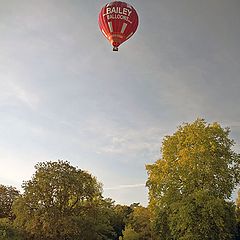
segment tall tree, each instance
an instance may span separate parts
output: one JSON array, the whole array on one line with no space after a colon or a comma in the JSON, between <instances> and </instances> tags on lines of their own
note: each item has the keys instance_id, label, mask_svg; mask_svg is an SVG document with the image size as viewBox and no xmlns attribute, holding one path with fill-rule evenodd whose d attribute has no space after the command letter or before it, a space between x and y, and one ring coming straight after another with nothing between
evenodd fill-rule
<instances>
[{"instance_id":1,"label":"tall tree","mask_svg":"<svg viewBox=\"0 0 240 240\"><path fill-rule=\"evenodd\" d=\"M234 187L239 183L240 177L240 155L231 150L235 142L229 138L230 129L221 127L218 123L208 124L203 119L198 119L194 122L189 124L184 124L171 136L166 136L163 141L161 150L162 158L155 163L146 167L148 172L148 178L147 185L149 189L150 207L152 211L155 229L163 239L177 239L186 240L198 235L193 239L231 239L234 230L229 226L228 221L231 216L234 224L234 216L231 203L228 204L225 200L230 198ZM210 231L209 226L212 226L212 234ZM213 212L217 208L219 212Z\"/></svg>"},{"instance_id":2,"label":"tall tree","mask_svg":"<svg viewBox=\"0 0 240 240\"><path fill-rule=\"evenodd\" d=\"M72 166L68 162L62 161L50 162L39 163L35 166L36 171L31 180L24 182L23 186L24 192L20 198L14 203L14 211L16 215L15 225L22 227L33 239L43 238L47 239L90 239L102 239L92 237L97 232L89 232L93 229L88 230L87 225L91 226L90 222L93 218L93 214L97 214L95 201L101 198L101 185L97 182L96 178L92 176L88 173ZM90 237L86 238L83 236L90 235Z\"/></svg>"},{"instance_id":3,"label":"tall tree","mask_svg":"<svg viewBox=\"0 0 240 240\"><path fill-rule=\"evenodd\" d=\"M13 217L12 206L14 201L19 195L19 191L15 188L11 186L8 186L0 185L0 218L8 218L12 219L14 216Z\"/></svg>"}]
</instances>

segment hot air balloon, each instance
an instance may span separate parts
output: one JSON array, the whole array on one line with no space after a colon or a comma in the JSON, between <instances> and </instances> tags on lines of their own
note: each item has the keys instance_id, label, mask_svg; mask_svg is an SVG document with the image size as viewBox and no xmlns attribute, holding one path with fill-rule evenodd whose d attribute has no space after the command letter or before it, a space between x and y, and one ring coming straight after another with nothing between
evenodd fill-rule
<instances>
[{"instance_id":1,"label":"hot air balloon","mask_svg":"<svg viewBox=\"0 0 240 240\"><path fill-rule=\"evenodd\" d=\"M112 1L104 6L101 10L99 14L99 25L100 29L105 37L106 37L113 47L113 51L118 51L118 47L124 42L127 40L136 32L138 25L139 20L138 19L138 15L135 9L130 5L124 2L118 1Z\"/></svg>"}]
</instances>

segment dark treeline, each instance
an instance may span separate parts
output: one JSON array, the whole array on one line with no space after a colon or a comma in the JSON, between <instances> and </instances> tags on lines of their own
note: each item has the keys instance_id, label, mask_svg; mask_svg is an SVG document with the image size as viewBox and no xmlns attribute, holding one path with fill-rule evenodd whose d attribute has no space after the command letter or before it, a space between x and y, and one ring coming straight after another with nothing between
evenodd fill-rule
<instances>
[{"instance_id":1,"label":"dark treeline","mask_svg":"<svg viewBox=\"0 0 240 240\"><path fill-rule=\"evenodd\" d=\"M222 128L218 123L208 124L202 119L197 119L194 123L181 125L173 135L164 137L161 149L161 158L153 164L146 166L148 174L147 186L149 190L149 207L143 207L138 203L134 203L129 206L117 204L113 200L102 196L102 184L98 182L96 178L89 173L71 165L66 161L47 162L39 163L35 166L35 172L31 179L22 183L23 192L21 194L15 187L0 185L0 239L9 240L146 240L232 240L240 239L240 193L235 203L231 199L232 192L240 183L240 155L232 150L235 143L229 138L230 130L226 128Z\"/></svg>"}]
</instances>

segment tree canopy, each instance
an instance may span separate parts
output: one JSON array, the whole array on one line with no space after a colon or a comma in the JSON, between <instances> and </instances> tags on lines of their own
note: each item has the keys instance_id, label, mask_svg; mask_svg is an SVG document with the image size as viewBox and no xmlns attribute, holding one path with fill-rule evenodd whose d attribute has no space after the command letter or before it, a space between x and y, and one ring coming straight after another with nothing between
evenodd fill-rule
<instances>
[{"instance_id":1,"label":"tree canopy","mask_svg":"<svg viewBox=\"0 0 240 240\"><path fill-rule=\"evenodd\" d=\"M19 195L19 191L15 188L11 186L5 186L0 184L0 218L12 218L14 217L12 211L12 205L14 201Z\"/></svg>"},{"instance_id":2,"label":"tree canopy","mask_svg":"<svg viewBox=\"0 0 240 240\"><path fill-rule=\"evenodd\" d=\"M24 182L23 186L24 192L20 198L14 203L14 211L16 215L16 224L21 227L30 235L31 235L37 239L43 237L50 239L65 239L69 237L78 236L82 235L81 239L85 239L83 236L85 234L84 229L91 226L90 224L86 225L91 218L94 218L93 214L96 214L96 201L101 198L101 186L93 176L86 172L72 166L67 162L59 161L57 162L52 162L40 163L35 166L36 171L31 180Z\"/></svg>"},{"instance_id":3,"label":"tree canopy","mask_svg":"<svg viewBox=\"0 0 240 240\"><path fill-rule=\"evenodd\" d=\"M147 165L148 177L147 185L149 189L150 206L153 216L155 228L159 235L164 239L179 239L183 240L192 239L208 239L230 239L234 231L228 224L228 220L232 219L234 226L234 214L232 204L225 201L230 198L233 190L239 182L240 170L240 155L231 150L234 142L229 136L230 130L227 128L222 128L218 123L208 124L203 119L197 119L196 122L184 124L171 136L166 136L163 141L161 151L163 157L151 165ZM209 236L211 229L217 234ZM214 210L219 208L219 212Z\"/></svg>"}]
</instances>

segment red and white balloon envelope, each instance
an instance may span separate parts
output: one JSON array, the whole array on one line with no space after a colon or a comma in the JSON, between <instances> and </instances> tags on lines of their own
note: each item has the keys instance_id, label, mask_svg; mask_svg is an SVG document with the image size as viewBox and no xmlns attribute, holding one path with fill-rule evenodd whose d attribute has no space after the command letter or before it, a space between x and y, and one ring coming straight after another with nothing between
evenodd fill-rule
<instances>
[{"instance_id":1,"label":"red and white balloon envelope","mask_svg":"<svg viewBox=\"0 0 240 240\"><path fill-rule=\"evenodd\" d=\"M105 37L106 37L113 47L113 51L118 51L118 47L124 42L128 40L136 31L138 26L139 21L137 12L136 11L132 6L124 2L118 1L114 1L109 3L104 6L99 14L99 25L100 29Z\"/></svg>"}]
</instances>

